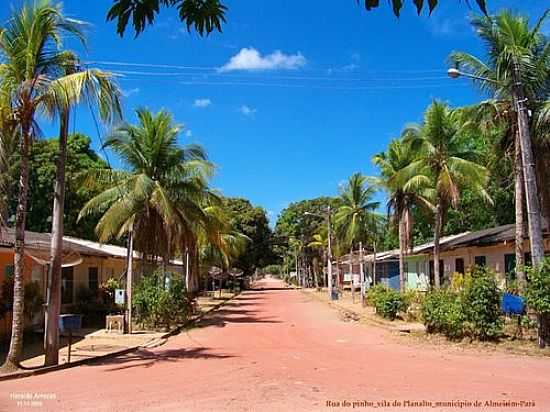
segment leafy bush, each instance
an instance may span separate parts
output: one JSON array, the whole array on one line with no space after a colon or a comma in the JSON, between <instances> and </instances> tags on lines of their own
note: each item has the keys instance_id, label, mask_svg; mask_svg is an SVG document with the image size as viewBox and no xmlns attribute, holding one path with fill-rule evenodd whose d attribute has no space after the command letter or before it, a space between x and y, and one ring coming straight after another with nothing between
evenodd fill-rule
<instances>
[{"instance_id":1,"label":"leafy bush","mask_svg":"<svg viewBox=\"0 0 550 412\"><path fill-rule=\"evenodd\" d=\"M41 310L44 301L40 290L40 286L38 282L29 282L24 285L24 314L27 319L31 319L37 312ZM0 320L7 314L7 312L12 312L14 295L14 282L13 277L6 278L2 285L1 291L0 310Z\"/></svg>"},{"instance_id":2,"label":"leafy bush","mask_svg":"<svg viewBox=\"0 0 550 412\"><path fill-rule=\"evenodd\" d=\"M163 326L168 329L174 325L183 324L188 318L193 311L193 301L186 292L185 284L178 274L166 274L166 277L160 270L151 274L144 276L136 287L133 299L133 304L135 309L138 322L150 327L156 328ZM165 278L171 279L167 284L164 282Z\"/></svg>"},{"instance_id":3,"label":"leafy bush","mask_svg":"<svg viewBox=\"0 0 550 412\"><path fill-rule=\"evenodd\" d=\"M503 319L500 309L501 293L496 282L495 273L485 268L480 267L473 270L470 279L466 282L462 300L470 334L475 337L481 340L495 339L502 333L503 325Z\"/></svg>"},{"instance_id":4,"label":"leafy bush","mask_svg":"<svg viewBox=\"0 0 550 412\"><path fill-rule=\"evenodd\" d=\"M428 333L441 333L452 339L457 339L463 337L465 330L465 317L460 295L447 289L441 289L432 291L428 293L421 307L421 313L423 321Z\"/></svg>"},{"instance_id":5,"label":"leafy bush","mask_svg":"<svg viewBox=\"0 0 550 412\"><path fill-rule=\"evenodd\" d=\"M367 293L367 301L374 305L377 314L383 317L391 320L395 320L399 312L403 312L407 310L407 302L404 296L397 291L380 284L371 287Z\"/></svg>"},{"instance_id":6,"label":"leafy bush","mask_svg":"<svg viewBox=\"0 0 550 412\"><path fill-rule=\"evenodd\" d=\"M494 339L501 335L503 327L503 319L500 309L501 294L497 286L494 272L484 268L479 267L452 283L452 288L431 291L426 297L421 309L423 321L429 333L441 333L451 339L459 339L466 335L482 340Z\"/></svg>"},{"instance_id":7,"label":"leafy bush","mask_svg":"<svg viewBox=\"0 0 550 412\"><path fill-rule=\"evenodd\" d=\"M425 293L421 291L415 290L407 290L403 295L405 301L407 305L406 320L411 321L419 321L421 318L421 309L425 299Z\"/></svg>"},{"instance_id":8,"label":"leafy bush","mask_svg":"<svg viewBox=\"0 0 550 412\"><path fill-rule=\"evenodd\" d=\"M529 307L540 314L550 314L550 259L546 258L537 268L527 268L527 275L529 280L526 291L526 300Z\"/></svg>"},{"instance_id":9,"label":"leafy bush","mask_svg":"<svg viewBox=\"0 0 550 412\"><path fill-rule=\"evenodd\" d=\"M539 346L542 348L550 344L550 259L546 258L537 268L528 268L527 273L529 281L526 292L527 303L531 309L537 312L538 322L538 326Z\"/></svg>"}]
</instances>

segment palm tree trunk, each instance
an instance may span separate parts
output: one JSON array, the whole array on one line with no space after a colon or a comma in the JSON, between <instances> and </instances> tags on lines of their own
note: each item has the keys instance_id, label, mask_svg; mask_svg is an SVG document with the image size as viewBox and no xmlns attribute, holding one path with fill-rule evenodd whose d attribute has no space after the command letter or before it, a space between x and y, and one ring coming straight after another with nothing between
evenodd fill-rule
<instances>
[{"instance_id":1,"label":"palm tree trunk","mask_svg":"<svg viewBox=\"0 0 550 412\"><path fill-rule=\"evenodd\" d=\"M59 318L61 302L61 278L64 226L65 177L65 171L66 153L69 124L69 109L62 111L60 118L59 151L59 156L57 161L57 165L52 218L51 241L51 253L48 273L47 296L47 305L45 321L44 349L45 351L45 366L57 365L59 362L58 358L59 346Z\"/></svg>"},{"instance_id":2,"label":"palm tree trunk","mask_svg":"<svg viewBox=\"0 0 550 412\"><path fill-rule=\"evenodd\" d=\"M377 252L377 248L376 241L374 241L373 244L373 265L372 272L373 280L372 285L374 286L376 283L376 266Z\"/></svg>"},{"instance_id":3,"label":"palm tree trunk","mask_svg":"<svg viewBox=\"0 0 550 412\"><path fill-rule=\"evenodd\" d=\"M542 232L542 224L535 168L527 110L525 106L525 95L518 67L514 64L513 76L515 84L512 90L515 105L517 110L519 139L520 143L525 184L529 236L532 261L533 266L538 266L544 258L544 246Z\"/></svg>"},{"instance_id":4,"label":"palm tree trunk","mask_svg":"<svg viewBox=\"0 0 550 412\"><path fill-rule=\"evenodd\" d=\"M442 221L442 203L440 199L438 199L436 207L435 215L434 236L434 285L436 289L439 289L441 285L439 273L440 273L439 256L440 258L440 240Z\"/></svg>"},{"instance_id":5,"label":"palm tree trunk","mask_svg":"<svg viewBox=\"0 0 550 412\"><path fill-rule=\"evenodd\" d=\"M520 293L524 292L526 284L526 279L524 269L524 250L523 246L524 240L524 212L523 207L525 186L524 185L523 170L519 137L516 133L515 146L515 163L514 167L515 175L515 217L516 221L515 242L515 256L516 258L515 267L518 289Z\"/></svg>"},{"instance_id":6,"label":"palm tree trunk","mask_svg":"<svg viewBox=\"0 0 550 412\"><path fill-rule=\"evenodd\" d=\"M361 243L360 241L359 248L359 273L360 277L361 297L361 305L365 307L365 283L364 266L363 245L362 241Z\"/></svg>"},{"instance_id":7,"label":"palm tree trunk","mask_svg":"<svg viewBox=\"0 0 550 412\"><path fill-rule=\"evenodd\" d=\"M351 283L351 287L352 303L355 303L355 288L353 270L353 245L350 249L349 268L350 277Z\"/></svg>"},{"instance_id":8,"label":"palm tree trunk","mask_svg":"<svg viewBox=\"0 0 550 412\"><path fill-rule=\"evenodd\" d=\"M25 232L28 190L29 164L29 153L31 137L31 121L29 120L24 122L20 146L20 171L18 201L16 211L14 257L14 289L12 321L11 340L8 354L2 368L3 371L12 371L18 369L20 360L22 354L24 322L24 262Z\"/></svg>"},{"instance_id":9,"label":"palm tree trunk","mask_svg":"<svg viewBox=\"0 0 550 412\"><path fill-rule=\"evenodd\" d=\"M405 236L406 230L405 225L404 212L401 212L399 218L398 226L399 236L399 273L400 291L403 292L405 291L405 253L406 243Z\"/></svg>"}]
</instances>

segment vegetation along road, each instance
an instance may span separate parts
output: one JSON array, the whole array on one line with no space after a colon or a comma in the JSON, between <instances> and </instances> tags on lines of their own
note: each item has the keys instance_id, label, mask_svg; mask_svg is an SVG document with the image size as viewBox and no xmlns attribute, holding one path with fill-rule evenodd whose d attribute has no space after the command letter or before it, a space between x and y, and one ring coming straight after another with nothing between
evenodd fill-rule
<instances>
[{"instance_id":1,"label":"vegetation along road","mask_svg":"<svg viewBox=\"0 0 550 412\"><path fill-rule=\"evenodd\" d=\"M285 289L280 281L268 278L258 283L256 289L245 292L203 321L199 327L171 338L166 344L153 349L143 350L96 364L2 383L0 410L26 410L17 406L17 399L29 393L38 394L43 398L40 410L57 410L112 411L135 410L157 411L220 410L239 411L252 410L271 411L330 410L329 403L343 407L347 401L358 410L405 410L393 404L399 402L410 409L416 401L419 411L421 404L448 402L449 407L442 410L460 410L455 402L493 402L493 407L479 410L518 410L541 411L550 403L550 359L514 356L501 354L481 355L434 350L429 347L398 344L389 332L380 328L341 321L336 311L296 290ZM496 402L503 401L534 403L534 407L510 407Z\"/></svg>"}]
</instances>

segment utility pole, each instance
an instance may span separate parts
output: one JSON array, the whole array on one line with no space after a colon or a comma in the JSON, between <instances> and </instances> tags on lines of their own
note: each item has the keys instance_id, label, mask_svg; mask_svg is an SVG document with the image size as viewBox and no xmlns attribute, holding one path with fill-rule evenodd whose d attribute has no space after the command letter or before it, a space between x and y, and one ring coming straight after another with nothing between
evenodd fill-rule
<instances>
[{"instance_id":1,"label":"utility pole","mask_svg":"<svg viewBox=\"0 0 550 412\"><path fill-rule=\"evenodd\" d=\"M518 122L518 131L522 157L526 199L528 222L528 226L532 258L532 262L535 267L540 265L544 257L544 246L542 234L542 224L536 177L535 163L533 155L532 142L530 133L528 113L525 104L528 100L525 95L517 62L514 59L513 68L513 76L514 84L512 89L512 93L517 112Z\"/></svg>"},{"instance_id":2,"label":"utility pole","mask_svg":"<svg viewBox=\"0 0 550 412\"><path fill-rule=\"evenodd\" d=\"M132 294L133 272L133 228L131 228L129 232L128 243L127 276L126 288L127 298L127 311L128 333L131 334L132 332ZM142 266L144 263L142 260Z\"/></svg>"},{"instance_id":3,"label":"utility pole","mask_svg":"<svg viewBox=\"0 0 550 412\"><path fill-rule=\"evenodd\" d=\"M355 303L355 287L353 269L353 243L350 249L349 268L351 284L350 285L351 287L352 303Z\"/></svg>"},{"instance_id":4,"label":"utility pole","mask_svg":"<svg viewBox=\"0 0 550 412\"><path fill-rule=\"evenodd\" d=\"M328 264L327 270L328 274L328 287L329 299L332 299L332 292L334 287L333 283L332 270L332 241L331 218L331 207L329 204L327 208L328 241L328 260L327 264Z\"/></svg>"},{"instance_id":5,"label":"utility pole","mask_svg":"<svg viewBox=\"0 0 550 412\"><path fill-rule=\"evenodd\" d=\"M360 284L361 302L362 306L365 306L365 278L364 273L363 252L363 244L361 241L359 244L359 266Z\"/></svg>"}]
</instances>

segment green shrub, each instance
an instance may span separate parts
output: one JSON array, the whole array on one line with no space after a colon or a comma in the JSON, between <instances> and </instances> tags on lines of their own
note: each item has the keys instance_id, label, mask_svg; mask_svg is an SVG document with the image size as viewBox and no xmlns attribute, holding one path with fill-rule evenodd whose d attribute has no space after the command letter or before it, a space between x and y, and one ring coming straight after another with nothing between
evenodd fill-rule
<instances>
[{"instance_id":1,"label":"green shrub","mask_svg":"<svg viewBox=\"0 0 550 412\"><path fill-rule=\"evenodd\" d=\"M465 330L465 316L463 312L461 298L460 294L447 289L433 290L427 294L421 308L421 316L428 333L439 333L443 334L451 339L457 339L463 337Z\"/></svg>"},{"instance_id":2,"label":"green shrub","mask_svg":"<svg viewBox=\"0 0 550 412\"><path fill-rule=\"evenodd\" d=\"M494 339L502 334L503 324L503 319L500 308L501 294L496 281L496 274L489 269L478 267L471 272L471 276L469 280L465 285L462 301L470 335L481 340L487 340Z\"/></svg>"},{"instance_id":3,"label":"green shrub","mask_svg":"<svg viewBox=\"0 0 550 412\"><path fill-rule=\"evenodd\" d=\"M391 320L395 320L399 312L406 312L408 305L406 299L402 294L395 290L380 284L371 287L367 293L367 302L371 303L376 308L376 313L383 317Z\"/></svg>"},{"instance_id":4,"label":"green shrub","mask_svg":"<svg viewBox=\"0 0 550 412\"><path fill-rule=\"evenodd\" d=\"M428 333L441 333L451 339L459 339L466 335L482 340L496 339L502 334L503 326L503 317L500 310L501 293L497 286L494 272L484 268L479 267L464 276L457 282L453 282L451 288L431 291L427 295L421 309L422 317Z\"/></svg>"},{"instance_id":5,"label":"green shrub","mask_svg":"<svg viewBox=\"0 0 550 412\"><path fill-rule=\"evenodd\" d=\"M193 312L193 301L187 293L184 282L179 274L168 274L164 275L161 270L145 276L144 276L138 284L135 291L133 299L133 305L135 309L138 322L146 326L157 328L163 326L168 329L175 325L180 325L184 323ZM164 282L165 279L169 279L169 282Z\"/></svg>"},{"instance_id":6,"label":"green shrub","mask_svg":"<svg viewBox=\"0 0 550 412\"><path fill-rule=\"evenodd\" d=\"M407 290L403 295L405 301L407 305L407 309L406 318L407 321L417 321L421 320L421 308L425 299L425 293L421 291L415 290Z\"/></svg>"},{"instance_id":7,"label":"green shrub","mask_svg":"<svg viewBox=\"0 0 550 412\"><path fill-rule=\"evenodd\" d=\"M526 299L528 306L539 314L550 314L550 259L546 258L537 268L527 268L527 275L529 280L526 291Z\"/></svg>"},{"instance_id":8,"label":"green shrub","mask_svg":"<svg viewBox=\"0 0 550 412\"><path fill-rule=\"evenodd\" d=\"M24 284L24 314L26 318L30 320L34 315L40 311L44 302L39 283L33 281ZM9 277L3 281L0 296L1 297L0 304L0 319L2 319L7 313L12 311L14 296L14 281L13 277Z\"/></svg>"}]
</instances>

